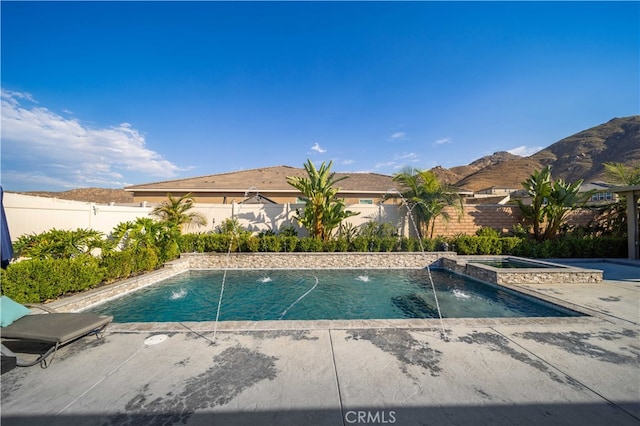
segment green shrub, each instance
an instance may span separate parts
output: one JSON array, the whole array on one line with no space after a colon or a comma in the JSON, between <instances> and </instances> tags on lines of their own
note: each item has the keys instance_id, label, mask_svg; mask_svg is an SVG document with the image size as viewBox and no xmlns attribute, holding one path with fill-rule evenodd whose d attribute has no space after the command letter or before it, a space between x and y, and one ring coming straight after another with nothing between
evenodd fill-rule
<instances>
[{"instance_id":1,"label":"green shrub","mask_svg":"<svg viewBox=\"0 0 640 426\"><path fill-rule=\"evenodd\" d=\"M419 245L418 240L417 240L413 238L402 237L400 240L400 245L401 251L406 252L410 252L419 251L420 249Z\"/></svg>"},{"instance_id":2,"label":"green shrub","mask_svg":"<svg viewBox=\"0 0 640 426\"><path fill-rule=\"evenodd\" d=\"M347 252L349 248L349 242L347 238L337 238L335 241L335 249L332 251L339 252Z\"/></svg>"},{"instance_id":3,"label":"green shrub","mask_svg":"<svg viewBox=\"0 0 640 426\"><path fill-rule=\"evenodd\" d=\"M156 269L160 264L158 255L156 249L152 247L141 248L133 249L133 260L134 266L133 273L136 274Z\"/></svg>"},{"instance_id":4,"label":"green shrub","mask_svg":"<svg viewBox=\"0 0 640 426\"><path fill-rule=\"evenodd\" d=\"M290 236L284 235L286 236L279 235L279 238L281 242L280 246L281 244L282 251L287 252L292 252L296 251L296 248L298 245L299 240L297 236Z\"/></svg>"},{"instance_id":5,"label":"green shrub","mask_svg":"<svg viewBox=\"0 0 640 426\"><path fill-rule=\"evenodd\" d=\"M366 237L361 236L357 236L351 240L350 249L349 251L356 252L366 252L370 251L369 248L369 239Z\"/></svg>"},{"instance_id":6,"label":"green shrub","mask_svg":"<svg viewBox=\"0 0 640 426\"><path fill-rule=\"evenodd\" d=\"M296 251L301 252L320 252L324 251L324 244L322 240L318 238L308 237L300 238Z\"/></svg>"},{"instance_id":7,"label":"green shrub","mask_svg":"<svg viewBox=\"0 0 640 426\"><path fill-rule=\"evenodd\" d=\"M229 251L230 247L235 240L231 234L208 234L204 237L205 245L205 252L212 252L225 253Z\"/></svg>"},{"instance_id":8,"label":"green shrub","mask_svg":"<svg viewBox=\"0 0 640 426\"><path fill-rule=\"evenodd\" d=\"M278 235L282 237L297 237L298 235L297 231L293 225L281 225L278 231Z\"/></svg>"},{"instance_id":9,"label":"green shrub","mask_svg":"<svg viewBox=\"0 0 640 426\"><path fill-rule=\"evenodd\" d=\"M379 238L380 242L379 251L384 252L389 252L398 251L399 249L399 242L397 238L395 237L381 237L383 238Z\"/></svg>"},{"instance_id":10,"label":"green shrub","mask_svg":"<svg viewBox=\"0 0 640 426\"><path fill-rule=\"evenodd\" d=\"M261 239L255 236L254 236L244 234L239 237L238 248L239 252L259 252L261 245Z\"/></svg>"},{"instance_id":11,"label":"green shrub","mask_svg":"<svg viewBox=\"0 0 640 426\"><path fill-rule=\"evenodd\" d=\"M54 228L50 230L36 235L23 235L14 243L15 257L21 257L36 258L40 259L51 258L57 259L68 258L90 253L95 248L102 248L104 245L104 236L101 232L89 229L83 229L79 228L73 231L67 230L58 230Z\"/></svg>"},{"instance_id":12,"label":"green shrub","mask_svg":"<svg viewBox=\"0 0 640 426\"><path fill-rule=\"evenodd\" d=\"M498 237L480 236L476 237L477 241L477 245L476 254L483 255L497 255L501 254L502 249L502 245L500 240Z\"/></svg>"},{"instance_id":13,"label":"green shrub","mask_svg":"<svg viewBox=\"0 0 640 426\"><path fill-rule=\"evenodd\" d=\"M103 281L105 270L101 267L98 259L88 255L82 255L69 259L31 259L11 264L7 269L2 271L2 293L20 303L39 303L54 299L66 294L85 290L96 287Z\"/></svg>"},{"instance_id":14,"label":"green shrub","mask_svg":"<svg viewBox=\"0 0 640 426\"><path fill-rule=\"evenodd\" d=\"M205 252L205 240L203 234L183 234L179 240L179 248L181 253L201 253Z\"/></svg>"},{"instance_id":15,"label":"green shrub","mask_svg":"<svg viewBox=\"0 0 640 426\"><path fill-rule=\"evenodd\" d=\"M121 251L113 251L106 253L102 256L101 263L105 270L104 280L107 282L111 282L127 278L134 274L135 265L134 254L133 250L125 250Z\"/></svg>"},{"instance_id":16,"label":"green shrub","mask_svg":"<svg viewBox=\"0 0 640 426\"><path fill-rule=\"evenodd\" d=\"M458 254L465 255L473 255L478 253L478 243L479 245L478 237L470 236L463 236L458 237L454 240L455 250Z\"/></svg>"},{"instance_id":17,"label":"green shrub","mask_svg":"<svg viewBox=\"0 0 640 426\"><path fill-rule=\"evenodd\" d=\"M260 252L280 252L281 248L281 239L274 235L269 235L267 236L263 236L260 240Z\"/></svg>"},{"instance_id":18,"label":"green shrub","mask_svg":"<svg viewBox=\"0 0 640 426\"><path fill-rule=\"evenodd\" d=\"M477 230L475 234L476 236L485 237L499 238L501 233L497 230L489 227L481 227L481 228Z\"/></svg>"}]
</instances>

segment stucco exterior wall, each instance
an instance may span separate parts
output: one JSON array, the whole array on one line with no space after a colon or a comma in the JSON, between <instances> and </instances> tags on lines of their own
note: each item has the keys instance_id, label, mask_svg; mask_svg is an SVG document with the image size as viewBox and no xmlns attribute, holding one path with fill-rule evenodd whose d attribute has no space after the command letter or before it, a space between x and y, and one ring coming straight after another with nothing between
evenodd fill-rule
<instances>
[{"instance_id":1,"label":"stucco exterior wall","mask_svg":"<svg viewBox=\"0 0 640 426\"><path fill-rule=\"evenodd\" d=\"M152 210L150 206L127 206L98 204L72 201L10 193L5 193L4 205L11 236L13 241L25 234L38 234L54 228L62 230L74 230L78 228L95 229L108 235L118 223L132 221L139 217L149 217ZM193 210L206 216L206 226L185 226L183 232L213 232L225 219L233 217L238 219L244 228L256 232L271 230L277 231L282 226L293 226L298 232L298 236L308 236L307 231L299 226L295 218L296 208L304 208L304 204L211 204L197 203ZM449 237L461 234L473 235L481 227L490 227L506 233L512 231L515 224L524 223L519 207L514 205L466 205L462 216L453 208L444 209L451 219L447 222L442 216L436 220L433 236ZM383 204L347 204L347 209L360 213L344 221L356 227L370 221L381 223L391 223L401 236L415 236L415 231L407 215L407 209L402 205L394 204L390 201ZM592 219L594 213L589 211L577 211L569 214L567 223L584 225Z\"/></svg>"}]
</instances>

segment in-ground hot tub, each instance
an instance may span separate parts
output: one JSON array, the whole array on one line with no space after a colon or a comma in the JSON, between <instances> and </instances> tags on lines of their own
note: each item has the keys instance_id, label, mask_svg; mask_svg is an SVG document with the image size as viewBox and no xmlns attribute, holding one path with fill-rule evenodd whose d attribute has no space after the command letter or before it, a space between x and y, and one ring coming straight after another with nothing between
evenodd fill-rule
<instances>
[{"instance_id":1,"label":"in-ground hot tub","mask_svg":"<svg viewBox=\"0 0 640 426\"><path fill-rule=\"evenodd\" d=\"M597 283L603 280L603 271L568 266L544 261L528 259L511 256L459 256L455 258L442 258L440 261L443 268L483 281L498 284L574 284Z\"/></svg>"}]
</instances>

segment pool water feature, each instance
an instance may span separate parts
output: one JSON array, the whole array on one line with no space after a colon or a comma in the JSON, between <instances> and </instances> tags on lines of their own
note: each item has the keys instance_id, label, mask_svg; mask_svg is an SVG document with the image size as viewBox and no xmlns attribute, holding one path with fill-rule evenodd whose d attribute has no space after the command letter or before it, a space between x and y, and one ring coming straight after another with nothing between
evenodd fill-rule
<instances>
[{"instance_id":1,"label":"pool water feature","mask_svg":"<svg viewBox=\"0 0 640 426\"><path fill-rule=\"evenodd\" d=\"M341 269L337 270L227 270L225 295L219 313L219 321L307 320L326 320L439 318L426 269ZM115 322L161 322L214 321L224 270L189 271L91 309L91 312L114 315ZM431 270L443 318L558 317L581 316L581 314L496 285L481 282L444 270ZM178 299L173 294L185 294Z\"/></svg>"}]
</instances>

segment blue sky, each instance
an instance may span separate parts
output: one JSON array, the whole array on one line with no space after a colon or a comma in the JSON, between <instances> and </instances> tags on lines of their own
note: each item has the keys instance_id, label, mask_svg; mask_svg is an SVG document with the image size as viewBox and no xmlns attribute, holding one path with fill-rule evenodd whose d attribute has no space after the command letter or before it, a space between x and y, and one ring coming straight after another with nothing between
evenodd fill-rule
<instances>
[{"instance_id":1,"label":"blue sky","mask_svg":"<svg viewBox=\"0 0 640 426\"><path fill-rule=\"evenodd\" d=\"M463 165L498 150L527 155L575 133L614 118L639 114L640 2L319 2L63 2L1 2L1 84L2 88L1 177L3 188L12 191L47 190L59 191L80 187L114 187L278 165L301 166L308 158L317 163L333 160L333 171L393 174L405 166L425 169Z\"/></svg>"}]
</instances>

